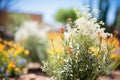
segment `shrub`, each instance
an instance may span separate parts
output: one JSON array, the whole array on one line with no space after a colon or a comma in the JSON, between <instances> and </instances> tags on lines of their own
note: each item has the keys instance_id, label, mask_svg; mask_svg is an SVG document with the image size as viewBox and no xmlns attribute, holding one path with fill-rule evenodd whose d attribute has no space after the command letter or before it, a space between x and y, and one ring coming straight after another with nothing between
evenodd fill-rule
<instances>
[{"instance_id":1,"label":"shrub","mask_svg":"<svg viewBox=\"0 0 120 80\"><path fill-rule=\"evenodd\" d=\"M97 23L97 19L93 16L94 14L93 12L97 10L92 11L92 13L90 13L90 9L88 8L83 8L79 13L78 10L75 10L75 11L78 17L74 22L69 21L66 26L66 30L63 29L65 28L60 28L62 35L60 35L62 39L63 49L63 50L64 51L60 52L54 48L58 46L54 46L54 40L52 40L52 48L50 56L51 60L52 61L45 62L43 67L42 67L44 72L45 71L48 75L52 76L52 79L63 80L97 80L99 77L108 73L108 70L112 62L111 53L111 51L114 47L115 46L110 44L112 43L107 43L106 41L107 37L111 37L112 35L113 34L105 33L104 31L105 29L99 27L104 24L103 23L102 21L98 22ZM67 32L64 32L65 31Z\"/></svg>"},{"instance_id":2,"label":"shrub","mask_svg":"<svg viewBox=\"0 0 120 80\"><path fill-rule=\"evenodd\" d=\"M30 52L30 53L29 57L30 61L34 62L38 62L42 64L42 61L45 61L47 58L46 47L47 49L47 39L46 34L47 36L47 30L49 29L45 28L40 28L38 23L36 22L31 21L27 21L23 23L16 32L15 35L15 40L16 42L21 44L24 48L29 50Z\"/></svg>"},{"instance_id":3,"label":"shrub","mask_svg":"<svg viewBox=\"0 0 120 80\"><path fill-rule=\"evenodd\" d=\"M30 52L30 56L29 54L30 60L30 61L34 62L38 62L42 64L42 61L46 61L47 59L47 54L46 50L47 46L45 45L47 45L46 41L42 41L42 39L35 36L30 36L22 43L21 43L24 47L24 48L29 50Z\"/></svg>"}]
</instances>

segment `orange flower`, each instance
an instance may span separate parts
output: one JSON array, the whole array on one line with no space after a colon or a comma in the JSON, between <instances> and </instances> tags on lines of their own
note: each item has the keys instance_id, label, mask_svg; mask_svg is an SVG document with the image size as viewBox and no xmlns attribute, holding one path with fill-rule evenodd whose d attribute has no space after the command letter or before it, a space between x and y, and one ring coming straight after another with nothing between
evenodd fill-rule
<instances>
[{"instance_id":1,"label":"orange flower","mask_svg":"<svg viewBox=\"0 0 120 80\"><path fill-rule=\"evenodd\" d=\"M0 42L2 42L2 38L0 38Z\"/></svg>"},{"instance_id":2,"label":"orange flower","mask_svg":"<svg viewBox=\"0 0 120 80\"><path fill-rule=\"evenodd\" d=\"M73 54L73 53L70 47L67 47L67 51L68 49L69 54Z\"/></svg>"},{"instance_id":3,"label":"orange flower","mask_svg":"<svg viewBox=\"0 0 120 80\"><path fill-rule=\"evenodd\" d=\"M62 26L60 29L61 34L62 33L64 33L64 28Z\"/></svg>"},{"instance_id":4,"label":"orange flower","mask_svg":"<svg viewBox=\"0 0 120 80\"><path fill-rule=\"evenodd\" d=\"M97 33L99 37L100 33L100 32Z\"/></svg>"},{"instance_id":5,"label":"orange flower","mask_svg":"<svg viewBox=\"0 0 120 80\"><path fill-rule=\"evenodd\" d=\"M10 41L6 44L8 44L8 46L12 47L14 43L12 42L14 41Z\"/></svg>"},{"instance_id":6,"label":"orange flower","mask_svg":"<svg viewBox=\"0 0 120 80\"><path fill-rule=\"evenodd\" d=\"M103 37L102 36L98 36L99 40L102 41Z\"/></svg>"},{"instance_id":7,"label":"orange flower","mask_svg":"<svg viewBox=\"0 0 120 80\"><path fill-rule=\"evenodd\" d=\"M53 39L51 39L50 40L53 44Z\"/></svg>"}]
</instances>

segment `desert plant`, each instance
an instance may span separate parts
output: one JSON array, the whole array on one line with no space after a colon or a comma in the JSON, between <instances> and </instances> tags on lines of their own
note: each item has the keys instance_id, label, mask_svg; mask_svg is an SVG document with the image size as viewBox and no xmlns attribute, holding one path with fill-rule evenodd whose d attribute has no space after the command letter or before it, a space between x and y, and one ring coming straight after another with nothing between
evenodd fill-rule
<instances>
[{"instance_id":1,"label":"desert plant","mask_svg":"<svg viewBox=\"0 0 120 80\"><path fill-rule=\"evenodd\" d=\"M27 21L25 22L24 22L16 32L15 35L15 41L21 44L24 48L29 50L30 52L29 58L31 62L38 62L42 64L42 61L45 61L47 58L46 47L47 49L47 40L46 33L47 33L46 29L42 29L40 28L38 23L36 22L31 21Z\"/></svg>"},{"instance_id":2,"label":"desert plant","mask_svg":"<svg viewBox=\"0 0 120 80\"><path fill-rule=\"evenodd\" d=\"M45 45L47 45L46 41L42 41L42 39L35 36L31 36L33 35L29 36L23 43L21 43L24 47L26 49L30 50L30 56L29 54L30 60L30 61L34 62L38 62L42 64L42 61L46 61L47 57L47 53L46 50L47 46Z\"/></svg>"},{"instance_id":3,"label":"desert plant","mask_svg":"<svg viewBox=\"0 0 120 80\"><path fill-rule=\"evenodd\" d=\"M61 52L58 51L54 48L58 46L54 46L54 40L52 40L52 45L50 57L53 60L44 63L43 70L44 71L49 75L52 76L52 79L59 80L96 80L101 76L106 74L109 72L108 67L109 69L111 62L112 64L111 51L114 47L115 46L110 44L112 43L107 43L106 41L107 37L111 37L112 35L113 34L105 33L104 31L105 29L99 27L104 24L103 23L102 21L98 22L97 23L97 19L94 16L94 14L96 10L92 11L92 13L90 13L90 9L86 7L86 8L80 10L82 11L78 12L78 10L75 10L76 13L78 18L72 23L73 22L68 22L66 26L66 32L63 31L65 31L64 28L61 28L61 31L62 35L61 35L63 46L63 51Z\"/></svg>"}]
</instances>

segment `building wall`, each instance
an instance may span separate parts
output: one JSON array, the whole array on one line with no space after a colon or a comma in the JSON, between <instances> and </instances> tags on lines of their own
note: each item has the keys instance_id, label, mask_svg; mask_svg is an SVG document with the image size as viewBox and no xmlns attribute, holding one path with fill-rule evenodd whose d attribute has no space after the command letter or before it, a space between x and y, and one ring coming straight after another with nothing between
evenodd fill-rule
<instances>
[{"instance_id":1,"label":"building wall","mask_svg":"<svg viewBox=\"0 0 120 80\"><path fill-rule=\"evenodd\" d=\"M32 14L28 14L31 18L31 20L36 21L39 23L43 23L42 15Z\"/></svg>"},{"instance_id":2,"label":"building wall","mask_svg":"<svg viewBox=\"0 0 120 80\"><path fill-rule=\"evenodd\" d=\"M4 11L0 11L0 26L2 26L7 27L8 25L8 17L7 12L3 10Z\"/></svg>"}]
</instances>

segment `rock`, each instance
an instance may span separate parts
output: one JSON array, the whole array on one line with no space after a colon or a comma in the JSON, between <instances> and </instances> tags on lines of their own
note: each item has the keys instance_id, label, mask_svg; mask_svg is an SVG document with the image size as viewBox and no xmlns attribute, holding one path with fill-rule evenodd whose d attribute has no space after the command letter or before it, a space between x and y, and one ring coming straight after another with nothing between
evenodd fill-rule
<instances>
[{"instance_id":1,"label":"rock","mask_svg":"<svg viewBox=\"0 0 120 80\"><path fill-rule=\"evenodd\" d=\"M29 63L28 65L28 69L37 69L41 67L39 63Z\"/></svg>"},{"instance_id":2,"label":"rock","mask_svg":"<svg viewBox=\"0 0 120 80\"><path fill-rule=\"evenodd\" d=\"M120 71L115 71L111 72L111 75L118 76L120 76Z\"/></svg>"},{"instance_id":3,"label":"rock","mask_svg":"<svg viewBox=\"0 0 120 80\"><path fill-rule=\"evenodd\" d=\"M112 71L110 75L111 78L116 80L120 80L120 71Z\"/></svg>"},{"instance_id":4,"label":"rock","mask_svg":"<svg viewBox=\"0 0 120 80\"><path fill-rule=\"evenodd\" d=\"M37 74L42 73L42 69L39 67L41 67L39 63L29 63L28 66L28 73L32 73Z\"/></svg>"},{"instance_id":5,"label":"rock","mask_svg":"<svg viewBox=\"0 0 120 80\"><path fill-rule=\"evenodd\" d=\"M22 79L22 80L26 78L27 75L22 75L21 74L20 79Z\"/></svg>"},{"instance_id":6,"label":"rock","mask_svg":"<svg viewBox=\"0 0 120 80\"><path fill-rule=\"evenodd\" d=\"M112 80L114 79L110 79L109 77L101 77L97 80Z\"/></svg>"},{"instance_id":7,"label":"rock","mask_svg":"<svg viewBox=\"0 0 120 80\"><path fill-rule=\"evenodd\" d=\"M28 78L31 80L35 80L37 76L38 75L32 74L28 74Z\"/></svg>"},{"instance_id":8,"label":"rock","mask_svg":"<svg viewBox=\"0 0 120 80\"><path fill-rule=\"evenodd\" d=\"M32 74L28 74L20 76L20 80L35 80L37 76L38 75Z\"/></svg>"},{"instance_id":9,"label":"rock","mask_svg":"<svg viewBox=\"0 0 120 80\"><path fill-rule=\"evenodd\" d=\"M39 76L34 80L50 80L50 78L48 77L43 76Z\"/></svg>"}]
</instances>

